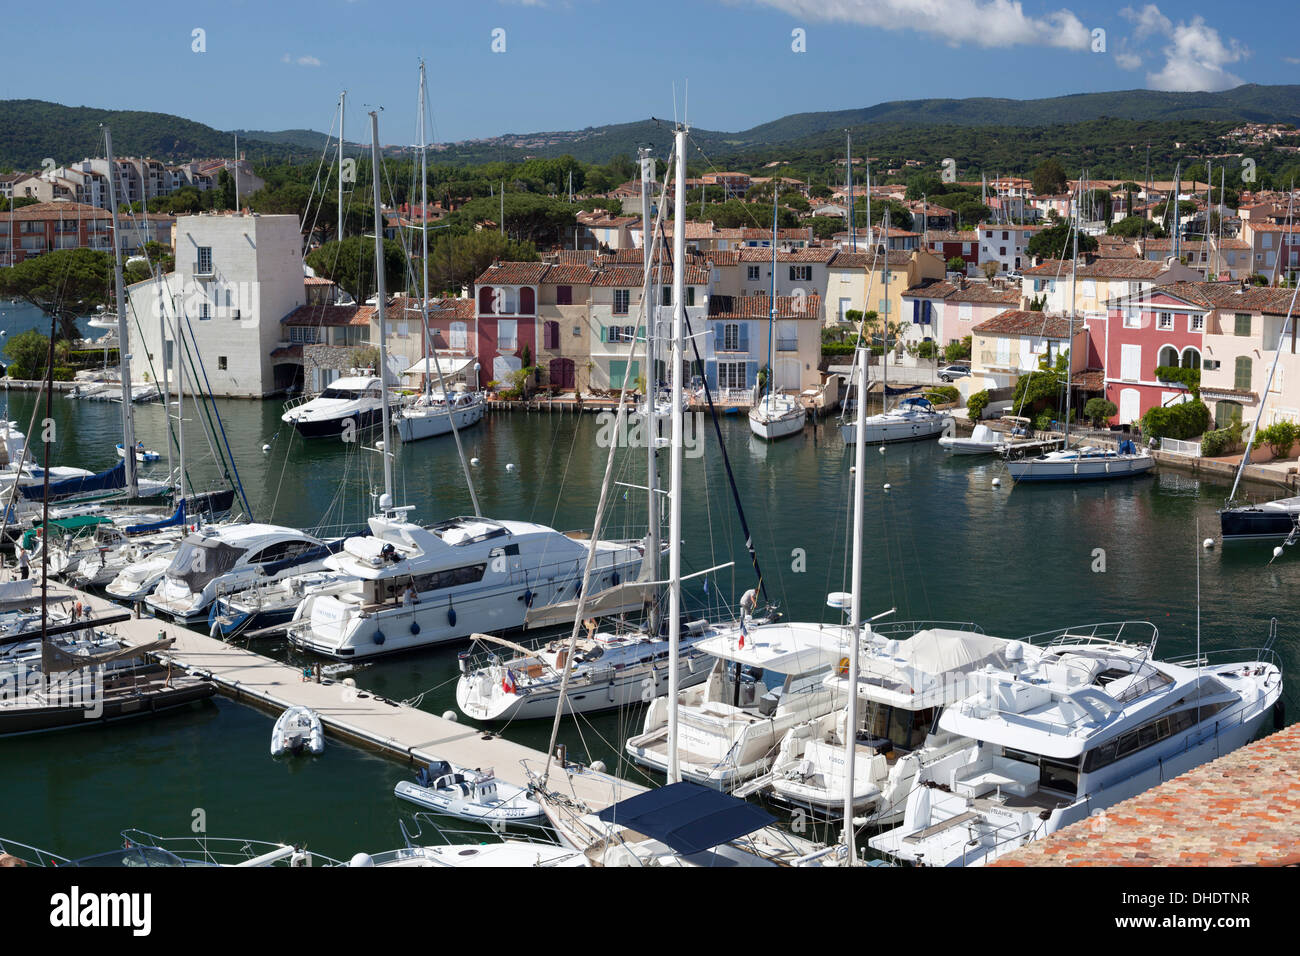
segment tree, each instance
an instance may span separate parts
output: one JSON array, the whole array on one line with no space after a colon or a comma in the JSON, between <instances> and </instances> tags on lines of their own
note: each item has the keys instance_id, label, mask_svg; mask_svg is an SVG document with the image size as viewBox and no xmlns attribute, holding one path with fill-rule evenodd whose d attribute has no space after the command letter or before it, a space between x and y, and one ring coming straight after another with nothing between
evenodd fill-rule
<instances>
[{"instance_id":1,"label":"tree","mask_svg":"<svg viewBox=\"0 0 1300 956\"><path fill-rule=\"evenodd\" d=\"M1152 238L1161 238L1165 235L1163 228L1157 223L1151 222L1140 215L1130 215L1111 225L1108 229L1108 234L1130 238L1135 238L1145 235Z\"/></svg>"},{"instance_id":2,"label":"tree","mask_svg":"<svg viewBox=\"0 0 1300 956\"><path fill-rule=\"evenodd\" d=\"M34 330L29 330L7 339L3 353L10 358L8 376L15 379L30 380L35 379L46 370L49 351L49 338Z\"/></svg>"},{"instance_id":3,"label":"tree","mask_svg":"<svg viewBox=\"0 0 1300 956\"><path fill-rule=\"evenodd\" d=\"M429 253L429 273L431 289L458 294L462 286L472 286L477 277L494 261L537 261L539 257L532 243L522 243L507 239L496 232L483 231L460 235L440 235L431 246Z\"/></svg>"},{"instance_id":4,"label":"tree","mask_svg":"<svg viewBox=\"0 0 1300 956\"><path fill-rule=\"evenodd\" d=\"M565 200L526 192L507 192L504 198L505 230L509 238L542 246L562 245L571 235L576 223L576 208ZM472 227L476 222L489 221L496 223L501 216L502 200L500 196L470 200L454 215L453 222L463 227Z\"/></svg>"},{"instance_id":5,"label":"tree","mask_svg":"<svg viewBox=\"0 0 1300 956\"><path fill-rule=\"evenodd\" d=\"M107 304L112 294L114 278L110 253L87 249L54 250L25 260L10 268L0 269L0 297L19 298L57 318L60 337L70 340L80 339L77 319L92 312L100 305Z\"/></svg>"},{"instance_id":6,"label":"tree","mask_svg":"<svg viewBox=\"0 0 1300 956\"><path fill-rule=\"evenodd\" d=\"M1084 411L1084 417L1090 420L1098 427L1104 422L1115 416L1118 412L1118 407L1112 402L1102 397L1094 397L1085 404Z\"/></svg>"},{"instance_id":7,"label":"tree","mask_svg":"<svg viewBox=\"0 0 1300 956\"><path fill-rule=\"evenodd\" d=\"M980 268L987 279L991 280L997 275L1000 270L1001 266L1000 262L996 260L991 259L985 261L980 264Z\"/></svg>"},{"instance_id":8,"label":"tree","mask_svg":"<svg viewBox=\"0 0 1300 956\"><path fill-rule=\"evenodd\" d=\"M1031 239L1027 246L1028 256L1044 259L1072 259L1074 252L1074 245L1070 222L1062 222L1054 226L1038 231ZM1094 237L1081 233L1078 236L1078 249L1080 253L1096 251L1098 244Z\"/></svg>"},{"instance_id":9,"label":"tree","mask_svg":"<svg viewBox=\"0 0 1300 956\"><path fill-rule=\"evenodd\" d=\"M966 270L966 264L964 259L959 256L952 256L947 262L946 267L949 272L960 272L964 274Z\"/></svg>"},{"instance_id":10,"label":"tree","mask_svg":"<svg viewBox=\"0 0 1300 956\"><path fill-rule=\"evenodd\" d=\"M359 302L365 301L376 292L374 252L374 241L372 237L350 236L339 242L328 242L309 253L305 261L319 276L333 280ZM390 294L406 287L406 256L401 244L393 240L384 240L385 287Z\"/></svg>"},{"instance_id":11,"label":"tree","mask_svg":"<svg viewBox=\"0 0 1300 956\"><path fill-rule=\"evenodd\" d=\"M1031 177L1034 190L1037 195L1056 195L1063 192L1067 183L1065 171L1060 162L1054 156L1041 161L1035 169Z\"/></svg>"},{"instance_id":12,"label":"tree","mask_svg":"<svg viewBox=\"0 0 1300 956\"><path fill-rule=\"evenodd\" d=\"M812 226L814 238L821 239L830 239L837 233L846 230L846 225L843 219L833 216L812 216L799 221L801 226Z\"/></svg>"}]
</instances>

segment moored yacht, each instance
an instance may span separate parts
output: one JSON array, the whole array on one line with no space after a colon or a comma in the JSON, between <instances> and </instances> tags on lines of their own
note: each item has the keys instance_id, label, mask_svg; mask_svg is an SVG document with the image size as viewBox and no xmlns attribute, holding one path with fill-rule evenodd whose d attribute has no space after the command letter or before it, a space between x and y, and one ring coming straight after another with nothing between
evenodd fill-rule
<instances>
[{"instance_id":1,"label":"moored yacht","mask_svg":"<svg viewBox=\"0 0 1300 956\"><path fill-rule=\"evenodd\" d=\"M968 674L989 664L1003 665L1005 640L983 634L972 625L923 626L900 624L864 635L857 684L858 707L855 747L853 794L855 816L868 826L899 821L909 795L925 768L936 760L974 745L969 739L945 731L935 723L944 706L966 697ZM783 739L766 785L777 802L806 810L818 817L832 818L844 808L847 707L793 727ZM824 679L827 686L849 693L847 668L840 667ZM889 635L915 632L901 641Z\"/></svg>"},{"instance_id":2,"label":"moored yacht","mask_svg":"<svg viewBox=\"0 0 1300 956\"><path fill-rule=\"evenodd\" d=\"M1221 535L1224 540L1275 539L1288 539L1300 526L1300 495L1256 504L1250 504L1226 507L1220 511Z\"/></svg>"},{"instance_id":3,"label":"moored yacht","mask_svg":"<svg viewBox=\"0 0 1300 956\"><path fill-rule=\"evenodd\" d=\"M715 659L705 683L678 693L680 774L683 778L726 790L767 771L782 737L793 725L834 712L843 702L843 692L824 686L823 679L850 647L850 636L844 627L806 623L777 623L746 626L742 624L696 644L697 649ZM658 697L648 707L642 733L628 739L625 750L635 762L664 772L668 767L668 697Z\"/></svg>"},{"instance_id":4,"label":"moored yacht","mask_svg":"<svg viewBox=\"0 0 1300 956\"><path fill-rule=\"evenodd\" d=\"M431 392L399 410L394 417L399 437L405 442L440 436L451 432L454 424L456 429L466 428L475 424L482 419L486 406L484 393L477 391L453 390L450 395L440 392Z\"/></svg>"},{"instance_id":5,"label":"moored yacht","mask_svg":"<svg viewBox=\"0 0 1300 956\"><path fill-rule=\"evenodd\" d=\"M893 409L866 417L863 428L866 444L874 444L928 439L938 436L951 426L952 420L950 415L937 411L929 400L922 397L905 398ZM855 422L846 422L840 425L841 437L847 445L857 442L857 427Z\"/></svg>"},{"instance_id":6,"label":"moored yacht","mask_svg":"<svg viewBox=\"0 0 1300 956\"><path fill-rule=\"evenodd\" d=\"M807 414L805 407L796 399L782 394L769 393L750 409L748 416L751 432L759 438L770 441L796 434L803 430Z\"/></svg>"},{"instance_id":7,"label":"moored yacht","mask_svg":"<svg viewBox=\"0 0 1300 956\"><path fill-rule=\"evenodd\" d=\"M1054 451L1030 458L1012 459L1006 462L1008 472L1015 482L1105 480L1130 477L1147 472L1154 467L1155 459L1144 449L1138 449L1131 440L1124 440L1115 451L1090 445Z\"/></svg>"},{"instance_id":8,"label":"moored yacht","mask_svg":"<svg viewBox=\"0 0 1300 956\"><path fill-rule=\"evenodd\" d=\"M384 389L382 379L376 376L355 374L334 380L319 395L297 404L290 403L281 417L282 421L291 425L305 438L339 436L349 427L360 431L380 423L384 409Z\"/></svg>"},{"instance_id":9,"label":"moored yacht","mask_svg":"<svg viewBox=\"0 0 1300 956\"><path fill-rule=\"evenodd\" d=\"M478 632L498 633L523 627L529 610L576 596L589 548L596 548L596 569L591 596L635 577L643 559L644 545L634 541L593 541L578 533L566 534L536 523L465 516L425 527L406 519L408 508L397 508L369 518L370 536L347 538L341 550L324 564L352 579L313 589L300 604L288 629L289 639L298 647L335 658L354 658L406 650L464 638Z\"/></svg>"},{"instance_id":10,"label":"moored yacht","mask_svg":"<svg viewBox=\"0 0 1300 956\"><path fill-rule=\"evenodd\" d=\"M1276 657L1268 646L1225 663L1211 663L1209 657L1166 663L1152 660L1157 634L1152 625L1128 623L1058 631L1005 645L1006 666L989 665L971 675L973 694L945 709L938 722L942 730L977 741L976 746L933 763L907 801L903 824L869 840L871 847L902 860L925 865L983 865L1016 848L1142 792L1249 742L1272 714L1276 725L1283 678ZM1126 639L1137 629L1146 629L1150 639L1131 643Z\"/></svg>"}]
</instances>

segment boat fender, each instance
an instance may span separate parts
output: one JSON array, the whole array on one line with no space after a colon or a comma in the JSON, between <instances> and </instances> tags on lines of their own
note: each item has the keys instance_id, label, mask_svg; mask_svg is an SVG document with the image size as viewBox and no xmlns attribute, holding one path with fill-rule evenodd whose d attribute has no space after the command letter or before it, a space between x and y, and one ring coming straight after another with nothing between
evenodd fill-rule
<instances>
[{"instance_id":1,"label":"boat fender","mask_svg":"<svg viewBox=\"0 0 1300 956\"><path fill-rule=\"evenodd\" d=\"M531 608L535 596L533 591L530 589L526 589L523 593L520 598L525 604L527 607Z\"/></svg>"},{"instance_id":2,"label":"boat fender","mask_svg":"<svg viewBox=\"0 0 1300 956\"><path fill-rule=\"evenodd\" d=\"M413 620L410 625L410 633L413 635L418 635L420 632L420 627L417 621Z\"/></svg>"},{"instance_id":3,"label":"boat fender","mask_svg":"<svg viewBox=\"0 0 1300 956\"><path fill-rule=\"evenodd\" d=\"M844 676L848 674L850 665L850 661L848 657L842 657L839 662L837 669L838 676Z\"/></svg>"},{"instance_id":4,"label":"boat fender","mask_svg":"<svg viewBox=\"0 0 1300 956\"><path fill-rule=\"evenodd\" d=\"M1275 730L1281 730L1285 725L1285 702L1279 698L1275 703L1273 709L1273 721Z\"/></svg>"},{"instance_id":5,"label":"boat fender","mask_svg":"<svg viewBox=\"0 0 1300 956\"><path fill-rule=\"evenodd\" d=\"M449 603L447 614L448 625L453 627L456 625L457 615L454 607Z\"/></svg>"},{"instance_id":6,"label":"boat fender","mask_svg":"<svg viewBox=\"0 0 1300 956\"><path fill-rule=\"evenodd\" d=\"M611 585L616 586L620 584L620 577L619 572L615 571L611 574L610 579Z\"/></svg>"},{"instance_id":7,"label":"boat fender","mask_svg":"<svg viewBox=\"0 0 1300 956\"><path fill-rule=\"evenodd\" d=\"M377 629L373 636L373 642L377 645L382 645L385 641L385 636L381 630Z\"/></svg>"}]
</instances>

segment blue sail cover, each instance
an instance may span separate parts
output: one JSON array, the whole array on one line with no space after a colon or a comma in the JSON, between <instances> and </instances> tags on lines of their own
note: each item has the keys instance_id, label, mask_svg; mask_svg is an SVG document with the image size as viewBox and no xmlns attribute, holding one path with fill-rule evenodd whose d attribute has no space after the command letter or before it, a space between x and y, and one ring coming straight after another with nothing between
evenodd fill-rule
<instances>
[{"instance_id":1,"label":"blue sail cover","mask_svg":"<svg viewBox=\"0 0 1300 956\"><path fill-rule=\"evenodd\" d=\"M192 498L182 499L173 515L159 521L128 526L123 531L128 535L144 534L170 527L176 527L185 524L189 515L214 520L229 513L233 500L234 492L230 490L216 492L204 492Z\"/></svg>"},{"instance_id":2,"label":"blue sail cover","mask_svg":"<svg viewBox=\"0 0 1300 956\"><path fill-rule=\"evenodd\" d=\"M770 825L776 819L764 810L741 799L696 783L684 781L648 791L612 805L598 812L597 817L603 821L620 825L662 842L677 852L688 855L705 851Z\"/></svg>"},{"instance_id":3,"label":"blue sail cover","mask_svg":"<svg viewBox=\"0 0 1300 956\"><path fill-rule=\"evenodd\" d=\"M87 494L102 491L120 490L126 488L125 460L105 471L89 476L82 476L51 482L49 486L49 495L50 499ZM21 485L19 491L25 500L41 501L45 493L43 484Z\"/></svg>"}]
</instances>

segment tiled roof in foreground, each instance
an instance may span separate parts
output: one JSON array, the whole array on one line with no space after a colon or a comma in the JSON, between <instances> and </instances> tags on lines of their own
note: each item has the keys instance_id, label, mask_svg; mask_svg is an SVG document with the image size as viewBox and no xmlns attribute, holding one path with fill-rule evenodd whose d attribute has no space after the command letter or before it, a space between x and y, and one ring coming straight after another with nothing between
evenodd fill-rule
<instances>
[{"instance_id":1,"label":"tiled roof in foreground","mask_svg":"<svg viewBox=\"0 0 1300 956\"><path fill-rule=\"evenodd\" d=\"M1300 723L1231 753L1004 856L994 866L1272 866L1300 864Z\"/></svg>"}]
</instances>

